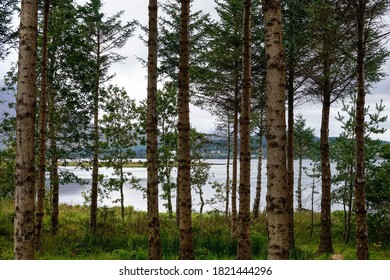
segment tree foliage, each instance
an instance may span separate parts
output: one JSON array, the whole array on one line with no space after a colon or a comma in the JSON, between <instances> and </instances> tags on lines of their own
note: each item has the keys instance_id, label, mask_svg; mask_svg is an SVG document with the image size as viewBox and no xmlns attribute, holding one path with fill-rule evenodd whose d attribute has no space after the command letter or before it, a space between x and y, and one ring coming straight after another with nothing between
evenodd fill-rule
<instances>
[{"instance_id":1,"label":"tree foliage","mask_svg":"<svg viewBox=\"0 0 390 280\"><path fill-rule=\"evenodd\" d=\"M299 163L298 170L298 178L296 194L297 197L298 211L303 211L302 202L302 178L303 166L302 164L303 158L307 158L310 157L313 147L315 143L314 129L306 126L306 121L300 113L295 119L294 130L294 151L295 155L298 159Z\"/></svg>"},{"instance_id":2,"label":"tree foliage","mask_svg":"<svg viewBox=\"0 0 390 280\"><path fill-rule=\"evenodd\" d=\"M141 180L134 177L131 172L125 172L124 168L126 163L130 162L135 154L132 148L138 144L139 134L138 122L139 118L138 116L139 112L134 100L130 99L126 91L115 86L110 86L104 90L103 116L101 122L101 129L104 140L100 142L101 148L102 159L107 167L113 167L113 174L103 182L103 188L109 192L115 191L119 191L120 195L119 199L113 201L120 202L122 219L124 219L124 187L127 182L133 188L139 188L139 181Z\"/></svg>"},{"instance_id":3,"label":"tree foliage","mask_svg":"<svg viewBox=\"0 0 390 280\"><path fill-rule=\"evenodd\" d=\"M13 17L19 12L16 0L3 0L0 4L0 62L5 61L20 38L19 76L8 74L6 89L15 92L14 82L18 80L16 118L7 110L1 113L0 134L0 198L15 198L15 258L33 258L31 230L33 216L42 217L46 177L50 179L45 209L51 213L51 232L57 234L59 227L59 189L62 184L72 182L88 184L60 165L86 158L91 164L76 166L92 172L90 231L95 234L99 226L97 222L97 198L111 197L114 190L120 192L121 216L125 222L124 189L129 185L143 191L148 197L149 242L155 241L155 251L148 256L156 260L162 257L159 235L159 197L172 219L176 200L177 233L180 234L180 259L195 259L192 235L192 190L199 198L200 213L204 213L205 207L224 203L227 226L231 228L231 239L238 243L237 259L249 259L258 242L250 243L258 234L249 228L262 218L260 212L263 134L267 141L267 208L268 259L288 259L294 244L293 198L294 194L293 154L299 161L297 195L298 208L304 215L302 191L303 158L312 158L312 166L305 174L310 178L312 217L311 235L315 236L314 207L317 186L321 185L321 225L319 253L333 253L331 203L342 204L344 212L344 242L355 237L351 229L355 210L357 229L357 258L368 258L367 235L371 241L387 241L390 221L388 174L390 170L389 146L373 138L385 132L381 125L386 121L382 102L378 103L373 111L365 107L365 95L374 93L373 85L385 77L383 66L389 55L386 44L388 35L384 17L389 10L390 0L306 0L302 1L286 0L215 0L216 19L203 11L191 11L193 0L168 0L159 2L157 18L157 0L149 1L150 25L142 28L151 35L146 41L149 47L148 68L148 100L139 107L121 86L105 86L113 77L111 66L126 59L120 51L135 32L138 25L136 21L124 22L124 11L109 15L105 14L103 0L88 0L81 4L74 0L51 1L50 14L35 12L44 2L22 1L21 28L17 31L13 26ZM203 161L203 150L211 136L198 132L190 126L190 102L207 110L224 122L223 134L218 142L227 142L226 182L210 182L210 165ZM146 188L123 168L134 157L133 146L143 147L145 131L147 135L148 183ZM305 116L294 117L295 106L307 101L322 103L321 140L315 142L313 129L306 126ZM250 218L251 139L259 142L258 174L253 213L254 219ZM343 131L333 143L329 141L331 106L342 101L343 108L337 118ZM44 136L46 101L48 114L47 141L34 132L39 127ZM109 178L99 174L99 162L114 170ZM35 17L26 24L26 7ZM204 197L209 183L214 195L210 198ZM237 193L240 193L240 212L237 216ZM284 112L288 112L288 132L287 136ZM47 150L47 155L41 154L39 161L35 153ZM36 101L41 101L42 105L36 114ZM39 184L34 183L39 166ZM241 171L238 175L239 158Z\"/></svg>"},{"instance_id":4,"label":"tree foliage","mask_svg":"<svg viewBox=\"0 0 390 280\"><path fill-rule=\"evenodd\" d=\"M17 38L18 32L12 28L12 18L14 14L17 10L18 1L14 0L5 0L0 2L0 61L5 59L9 53L11 49L16 47Z\"/></svg>"},{"instance_id":5,"label":"tree foliage","mask_svg":"<svg viewBox=\"0 0 390 280\"><path fill-rule=\"evenodd\" d=\"M9 198L14 198L15 183L14 172L15 160L16 132L16 118L11 116L5 112L3 118L0 123L0 147L1 145L0 152L0 199Z\"/></svg>"}]
</instances>

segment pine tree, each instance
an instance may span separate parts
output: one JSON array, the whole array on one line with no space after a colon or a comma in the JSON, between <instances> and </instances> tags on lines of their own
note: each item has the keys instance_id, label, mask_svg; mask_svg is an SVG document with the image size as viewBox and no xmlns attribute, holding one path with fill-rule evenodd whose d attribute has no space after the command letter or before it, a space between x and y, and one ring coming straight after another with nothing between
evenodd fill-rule
<instances>
[{"instance_id":1,"label":"pine tree","mask_svg":"<svg viewBox=\"0 0 390 280\"><path fill-rule=\"evenodd\" d=\"M179 226L180 230L180 259L185 260L194 259L194 254L192 232L192 208L191 189L190 174L191 166L190 143L190 130L189 107L189 93L190 88L189 71L189 30L190 0L182 0L181 4L180 47L179 80L178 111L178 183L180 211L180 222Z\"/></svg>"},{"instance_id":2,"label":"pine tree","mask_svg":"<svg viewBox=\"0 0 390 280\"><path fill-rule=\"evenodd\" d=\"M16 162L15 179L16 183L15 196L14 244L14 249L15 259L35 259L35 236L34 232L35 210L35 153L34 149L35 137L35 113L37 89L37 33L38 11L38 1L27 1L23 0L21 7L21 15L19 39L18 78L18 83L16 103Z\"/></svg>"},{"instance_id":3,"label":"pine tree","mask_svg":"<svg viewBox=\"0 0 390 280\"><path fill-rule=\"evenodd\" d=\"M241 101L240 135L241 146L240 147L240 169L239 206L238 227L237 258L239 259L251 259L250 226L250 174L251 170L250 166L251 156L251 141L250 137L251 133L250 124L251 94L251 28L252 6L252 0L244 0L244 13L243 44L243 51L242 60L243 70L242 83L243 87Z\"/></svg>"},{"instance_id":4,"label":"pine tree","mask_svg":"<svg viewBox=\"0 0 390 280\"><path fill-rule=\"evenodd\" d=\"M158 9L157 0L149 0L149 29L148 52L148 83L147 106L147 177L147 193L148 215L148 251L149 259L157 260L162 258L160 235L160 226L158 200L158 159L156 155L158 154L158 141L157 137L158 133L157 126L157 43L158 27L157 29Z\"/></svg>"},{"instance_id":5,"label":"pine tree","mask_svg":"<svg viewBox=\"0 0 390 280\"><path fill-rule=\"evenodd\" d=\"M267 61L266 92L267 98L267 184L267 216L269 240L268 243L268 259L288 259L289 255L289 235L288 218L286 205L288 194L288 190L286 174L286 155L285 151L286 145L285 103L285 76L286 70L282 40L282 18L280 1L276 0L263 0L264 24L265 46Z\"/></svg>"},{"instance_id":6,"label":"pine tree","mask_svg":"<svg viewBox=\"0 0 390 280\"><path fill-rule=\"evenodd\" d=\"M39 126L39 161L37 189L37 197L36 220L35 229L36 249L40 251L41 243L41 238L44 210L45 185L46 165L46 159L47 117L47 63L48 57L47 53L48 33L50 6L50 0L46 0L44 3L44 16L43 23L42 46L41 75L41 86L40 103Z\"/></svg>"},{"instance_id":7,"label":"pine tree","mask_svg":"<svg viewBox=\"0 0 390 280\"><path fill-rule=\"evenodd\" d=\"M313 145L314 147L314 129L310 128L311 127L306 127L306 121L300 113L295 119L294 126L294 154L298 159L298 178L296 194L297 198L297 211L303 211L302 202L302 178L303 166L302 162L304 157L309 156Z\"/></svg>"},{"instance_id":8,"label":"pine tree","mask_svg":"<svg viewBox=\"0 0 390 280\"><path fill-rule=\"evenodd\" d=\"M123 47L127 41L129 37L131 37L136 25L135 21L123 24L120 18L124 11L119 12L112 16L106 19L101 11L102 5L101 0L92 0L80 9L82 13L85 35L90 44L91 61L94 66L91 92L93 121L92 134L92 150L93 148L92 173L91 208L90 215L90 229L92 233L96 231L98 201L99 161L99 101L101 93L100 87L103 83L108 81L112 76L108 75L109 67L114 63L122 61L125 58L114 51Z\"/></svg>"}]
</instances>

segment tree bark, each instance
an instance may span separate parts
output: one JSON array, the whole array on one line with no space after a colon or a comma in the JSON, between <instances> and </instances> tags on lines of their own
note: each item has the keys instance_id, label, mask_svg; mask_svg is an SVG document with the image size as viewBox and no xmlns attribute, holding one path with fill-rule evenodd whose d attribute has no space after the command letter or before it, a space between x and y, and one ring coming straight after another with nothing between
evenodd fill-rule
<instances>
[{"instance_id":1,"label":"tree bark","mask_svg":"<svg viewBox=\"0 0 390 280\"><path fill-rule=\"evenodd\" d=\"M251 28L252 6L252 0L244 0L244 18L243 41L243 88L241 100L240 134L240 139L241 143L240 148L240 176L239 199L240 202L239 207L238 226L237 259L251 259L250 225L250 184L251 162L251 142L250 135L251 131L250 124L251 90Z\"/></svg>"},{"instance_id":2,"label":"tree bark","mask_svg":"<svg viewBox=\"0 0 390 280\"><path fill-rule=\"evenodd\" d=\"M234 115L233 126L233 154L232 187L231 197L232 201L231 206L232 204L232 221L231 228L233 237L237 237L237 196L238 162L238 143L239 117L239 110L238 105L239 107L238 96L239 94L238 81L237 81L235 87ZM238 72L237 74L237 78L238 80Z\"/></svg>"},{"instance_id":3,"label":"tree bark","mask_svg":"<svg viewBox=\"0 0 390 280\"><path fill-rule=\"evenodd\" d=\"M353 201L354 186L353 173L354 171L353 164L351 164L349 172L350 172L348 183L348 212L346 224L345 237L345 243L348 243L350 238L351 226Z\"/></svg>"},{"instance_id":4,"label":"tree bark","mask_svg":"<svg viewBox=\"0 0 390 280\"><path fill-rule=\"evenodd\" d=\"M285 96L286 70L284 52L282 42L282 25L281 0L263 0L264 27L265 39L265 48L267 64L266 86L267 104L267 180L268 187L267 196L267 214L268 234L269 238L268 243L268 259L288 259L289 255L289 219L287 211L288 189L286 174L286 134L285 111Z\"/></svg>"},{"instance_id":5,"label":"tree bark","mask_svg":"<svg viewBox=\"0 0 390 280\"><path fill-rule=\"evenodd\" d=\"M92 183L91 194L90 217L90 232L95 234L97 227L97 222L98 200L98 192L99 170L99 111L100 77L100 46L100 39L99 28L97 28L96 35L96 64L95 83L93 93L93 129L92 133L93 141L93 149L92 172Z\"/></svg>"},{"instance_id":6,"label":"tree bark","mask_svg":"<svg viewBox=\"0 0 390 280\"><path fill-rule=\"evenodd\" d=\"M239 141L238 137L239 133L239 125L240 103L240 80L243 77L240 77L241 65L241 58L235 58L234 65L234 79L235 83L234 88L234 107L233 130L233 152L232 189L231 193L232 205L232 219L231 228L233 237L236 238L237 236L237 193L238 171L238 163ZM235 41L234 50L238 53L242 47L242 42L241 44L237 41ZM236 28L234 32L239 32Z\"/></svg>"},{"instance_id":7,"label":"tree bark","mask_svg":"<svg viewBox=\"0 0 390 280\"><path fill-rule=\"evenodd\" d=\"M37 190L37 197L36 220L35 228L36 250L39 251L41 247L41 238L44 210L45 184L46 160L47 117L47 79L48 81L47 72L47 62L48 58L47 54L48 26L50 6L50 0L45 0L44 7L44 20L43 24L42 47L41 76L41 86L40 107L39 130L39 158Z\"/></svg>"},{"instance_id":8,"label":"tree bark","mask_svg":"<svg viewBox=\"0 0 390 280\"><path fill-rule=\"evenodd\" d=\"M57 132L53 118L54 118L54 91L50 91L49 116L50 119L49 124L50 151L50 181L52 201L51 202L52 206L51 213L51 232L54 236L58 233L59 225L59 182L58 167L57 144Z\"/></svg>"},{"instance_id":9,"label":"tree bark","mask_svg":"<svg viewBox=\"0 0 390 280\"><path fill-rule=\"evenodd\" d=\"M50 142L49 147L49 159L50 163L49 167L50 179L51 210L50 221L50 226L51 234L55 235L58 233L59 225L59 186L58 163L57 136L57 128L58 118L56 112L56 102L55 102L57 93L54 88L53 82L54 78L54 67L57 48L55 47L48 50L48 63L49 61L48 70L47 90L48 100L48 109L47 136Z\"/></svg>"},{"instance_id":10,"label":"tree bark","mask_svg":"<svg viewBox=\"0 0 390 280\"><path fill-rule=\"evenodd\" d=\"M294 78L295 74L293 63L290 58L288 69L288 107L288 112L287 145L287 175L288 195L287 208L289 219L289 244L291 250L295 247L294 234Z\"/></svg>"},{"instance_id":11,"label":"tree bark","mask_svg":"<svg viewBox=\"0 0 390 280\"><path fill-rule=\"evenodd\" d=\"M192 232L192 211L191 188L190 174L191 166L190 143L190 129L189 106L189 26L190 0L181 0L181 7L180 42L179 84L178 109L178 185L179 193L180 215L180 222L179 226L180 230L180 259L185 260L191 260L195 258L194 254Z\"/></svg>"},{"instance_id":12,"label":"tree bark","mask_svg":"<svg viewBox=\"0 0 390 280\"><path fill-rule=\"evenodd\" d=\"M125 180L123 172L123 164L124 166L123 158L121 158L120 161L120 183L119 187L120 193L121 213L121 217L123 222L125 217L124 197L124 191L123 189Z\"/></svg>"},{"instance_id":13,"label":"tree bark","mask_svg":"<svg viewBox=\"0 0 390 280\"><path fill-rule=\"evenodd\" d=\"M303 210L302 207L302 172L303 168L302 163L302 155L299 155L299 159L298 174L297 194L297 196L298 212L299 212Z\"/></svg>"},{"instance_id":14,"label":"tree bark","mask_svg":"<svg viewBox=\"0 0 390 280\"><path fill-rule=\"evenodd\" d=\"M230 166L231 150L230 152L231 146L231 132L230 125L231 125L230 121L230 117L228 114L227 121L227 154L226 173L226 195L225 214L226 219L228 222L229 210L229 206L230 188Z\"/></svg>"},{"instance_id":15,"label":"tree bark","mask_svg":"<svg viewBox=\"0 0 390 280\"><path fill-rule=\"evenodd\" d=\"M59 186L58 163L57 138L57 118L55 108L55 101L56 93L53 87L53 73L51 70L48 79L48 94L49 98L48 107L48 137L50 141L49 152L50 150L50 166L49 170L50 176L50 182L51 204L51 218L50 216L51 224L51 232L54 236L58 233L59 225ZM54 62L55 51L51 51L49 55L50 55L49 61ZM50 62L49 69L53 69L54 66Z\"/></svg>"},{"instance_id":16,"label":"tree bark","mask_svg":"<svg viewBox=\"0 0 390 280\"><path fill-rule=\"evenodd\" d=\"M35 212L35 153L34 149L36 109L37 81L37 74L36 70L37 58L37 29L38 7L38 1L34 0L28 1L22 0L19 39L18 76L16 106L16 139L15 200L14 241L14 249L15 259L35 259L35 240L34 236Z\"/></svg>"},{"instance_id":17,"label":"tree bark","mask_svg":"<svg viewBox=\"0 0 390 280\"><path fill-rule=\"evenodd\" d=\"M258 218L260 209L261 192L262 188L262 157L263 149L262 145L263 131L263 117L261 114L260 129L258 136L259 134L259 138L260 144L259 142L258 156L257 177L255 198L253 206L253 218L256 219ZM260 113L263 114L263 112Z\"/></svg>"},{"instance_id":18,"label":"tree bark","mask_svg":"<svg viewBox=\"0 0 390 280\"><path fill-rule=\"evenodd\" d=\"M314 229L314 203L315 185L315 180L316 166L316 162L313 163L312 176L313 176L312 178L311 195L311 235L309 236L313 237Z\"/></svg>"},{"instance_id":19,"label":"tree bark","mask_svg":"<svg viewBox=\"0 0 390 280\"><path fill-rule=\"evenodd\" d=\"M317 254L327 253L334 253L332 242L331 229L331 175L330 162L329 139L329 119L331 102L330 67L331 69L330 53L326 45L329 41L327 32L325 30L323 41L324 46L323 61L323 99L322 116L320 134L321 165L322 175L322 185L321 208L321 221L320 242Z\"/></svg>"},{"instance_id":20,"label":"tree bark","mask_svg":"<svg viewBox=\"0 0 390 280\"><path fill-rule=\"evenodd\" d=\"M365 185L366 181L365 176L365 168L364 164L365 160L364 151L365 153L364 142L365 102L365 35L365 10L367 4L365 0L358 0L357 5L358 48L357 55L357 88L356 121L355 131L356 135L356 166L355 189L356 218L357 252L356 251L357 259L362 260L368 259L369 256L368 245L367 209L366 206Z\"/></svg>"},{"instance_id":21,"label":"tree bark","mask_svg":"<svg viewBox=\"0 0 390 280\"><path fill-rule=\"evenodd\" d=\"M148 225L148 257L152 260L158 260L162 258L160 235L159 205L158 202L158 163L157 159L158 151L158 141L157 136L158 132L157 127L157 39L158 31L157 27L158 11L157 0L149 0L149 31L148 54L148 84L147 107L147 190Z\"/></svg>"}]
</instances>

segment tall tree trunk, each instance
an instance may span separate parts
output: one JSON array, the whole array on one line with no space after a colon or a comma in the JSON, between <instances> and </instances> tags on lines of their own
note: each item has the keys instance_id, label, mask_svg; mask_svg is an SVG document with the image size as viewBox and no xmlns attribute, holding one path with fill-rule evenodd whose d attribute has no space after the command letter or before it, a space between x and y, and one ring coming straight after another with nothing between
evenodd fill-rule
<instances>
[{"instance_id":1,"label":"tall tree trunk","mask_svg":"<svg viewBox=\"0 0 390 280\"><path fill-rule=\"evenodd\" d=\"M258 218L260 209L261 192L262 188L262 157L263 149L262 145L263 131L263 126L262 115L261 117L261 121L259 134L259 142L260 140L258 151L258 159L257 174L256 191L255 198L253 206L253 218L256 219Z\"/></svg>"},{"instance_id":2,"label":"tall tree trunk","mask_svg":"<svg viewBox=\"0 0 390 280\"><path fill-rule=\"evenodd\" d=\"M348 243L350 238L351 227L351 223L353 207L353 198L354 186L352 176L353 171L353 167L351 164L350 171L350 175L348 193L348 209L347 224L347 228L345 238L345 242Z\"/></svg>"},{"instance_id":3,"label":"tall tree trunk","mask_svg":"<svg viewBox=\"0 0 390 280\"><path fill-rule=\"evenodd\" d=\"M233 132L233 154L232 187L231 197L232 201L232 222L231 226L232 234L235 238L237 235L237 197L238 165L238 143L239 117L239 110L238 105L239 107L238 97L239 93L238 82L236 82L234 108ZM237 80L238 78L238 72L237 74Z\"/></svg>"},{"instance_id":4,"label":"tall tree trunk","mask_svg":"<svg viewBox=\"0 0 390 280\"><path fill-rule=\"evenodd\" d=\"M322 176L322 185L321 208L321 223L320 244L317 252L318 254L327 253L333 253L333 249L331 231L331 175L330 162L329 139L329 123L331 90L330 79L330 66L331 66L329 50L324 46L323 63L323 98L322 117L320 135L321 164ZM330 42L324 37L323 42L324 45Z\"/></svg>"},{"instance_id":5,"label":"tall tree trunk","mask_svg":"<svg viewBox=\"0 0 390 280\"><path fill-rule=\"evenodd\" d=\"M90 217L90 229L91 233L96 232L97 222L97 211L98 205L97 207L98 199L98 181L99 159L99 140L98 117L98 99L97 95L94 99L94 105L93 138L93 150L92 173L92 183L91 194Z\"/></svg>"},{"instance_id":6,"label":"tall tree trunk","mask_svg":"<svg viewBox=\"0 0 390 280\"><path fill-rule=\"evenodd\" d=\"M230 185L230 164L231 150L230 152L231 146L231 136L230 125L231 125L230 121L230 117L228 114L227 120L228 118L227 125L227 154L226 173L226 195L225 214L226 219L228 222L229 210L229 203Z\"/></svg>"},{"instance_id":7,"label":"tall tree trunk","mask_svg":"<svg viewBox=\"0 0 390 280\"><path fill-rule=\"evenodd\" d=\"M169 217L172 218L173 216L172 196L171 183L171 177L170 179L171 171L171 167L170 167L166 169L165 176L167 188L167 194L166 192L167 198L167 206ZM170 164L168 161L167 164ZM177 219L177 223L178 225L178 221Z\"/></svg>"},{"instance_id":8,"label":"tall tree trunk","mask_svg":"<svg viewBox=\"0 0 390 280\"><path fill-rule=\"evenodd\" d=\"M100 77L100 41L99 30L97 30L96 55L96 65L95 82L93 94L93 132L92 130L93 138L93 149L92 172L92 183L91 194L90 217L90 232L95 234L97 226L98 197L99 163L99 106L99 99Z\"/></svg>"},{"instance_id":9,"label":"tall tree trunk","mask_svg":"<svg viewBox=\"0 0 390 280\"><path fill-rule=\"evenodd\" d=\"M178 180L175 182L177 182L176 187L176 223L178 227L180 224L180 189L178 184Z\"/></svg>"},{"instance_id":10,"label":"tall tree trunk","mask_svg":"<svg viewBox=\"0 0 390 280\"><path fill-rule=\"evenodd\" d=\"M178 180L180 211L180 222L179 226L180 230L180 259L185 260L195 259L194 254L192 232L192 209L190 172L191 168L190 141L190 129L189 106L189 26L190 0L181 0L181 13L180 36L180 52L179 75L178 117Z\"/></svg>"},{"instance_id":11,"label":"tall tree trunk","mask_svg":"<svg viewBox=\"0 0 390 280\"><path fill-rule=\"evenodd\" d=\"M35 213L35 155L34 151L36 108L37 82L37 74L36 70L37 58L37 29L38 7L38 1L34 0L28 1L22 0L21 9L19 39L18 76L16 106L16 140L15 199L14 240L14 249L15 259L35 259L34 235Z\"/></svg>"},{"instance_id":12,"label":"tall tree trunk","mask_svg":"<svg viewBox=\"0 0 390 280\"><path fill-rule=\"evenodd\" d=\"M312 179L311 196L311 235L309 236L313 237L314 229L314 203L315 185L315 178L316 168L316 164L314 161L313 165L312 174Z\"/></svg>"},{"instance_id":13,"label":"tall tree trunk","mask_svg":"<svg viewBox=\"0 0 390 280\"><path fill-rule=\"evenodd\" d=\"M347 218L347 200L347 196L348 180L345 180L344 185L343 196L342 200L344 216L344 230L343 237L345 244L346 242L346 238L348 229Z\"/></svg>"},{"instance_id":14,"label":"tall tree trunk","mask_svg":"<svg viewBox=\"0 0 390 280\"><path fill-rule=\"evenodd\" d=\"M58 167L57 144L57 131L55 127L56 126L53 119L54 117L54 91L50 91L49 116L50 119L49 124L50 151L50 181L52 201L51 202L52 206L51 213L51 232L54 236L58 233L59 225L59 182Z\"/></svg>"},{"instance_id":15,"label":"tall tree trunk","mask_svg":"<svg viewBox=\"0 0 390 280\"><path fill-rule=\"evenodd\" d=\"M39 251L41 247L41 238L44 210L45 184L46 162L46 148L47 116L47 64L48 57L47 55L48 27L50 4L50 0L45 0L44 7L44 20L43 24L42 47L41 76L41 94L40 98L39 139L39 164L37 188L37 201L35 229L36 246L36 250Z\"/></svg>"},{"instance_id":16,"label":"tall tree trunk","mask_svg":"<svg viewBox=\"0 0 390 280\"><path fill-rule=\"evenodd\" d=\"M51 234L55 235L58 233L59 225L59 186L58 163L57 138L57 119L55 99L56 99L56 92L53 85L54 75L54 63L55 59L56 49L51 49L48 53L48 62L49 60L48 71L47 91L48 97L48 133L47 135L50 142L49 147L50 168L49 166L50 179L51 209L50 225L51 229Z\"/></svg>"},{"instance_id":17,"label":"tall tree trunk","mask_svg":"<svg viewBox=\"0 0 390 280\"><path fill-rule=\"evenodd\" d=\"M243 40L243 72L242 76L243 84L241 103L240 132L240 139L241 143L240 148L240 169L239 206L238 226L237 259L251 259L250 226L250 184L251 162L251 144L250 133L251 135L250 120L251 94L251 28L252 6L252 0L244 0L244 17Z\"/></svg>"},{"instance_id":18,"label":"tall tree trunk","mask_svg":"<svg viewBox=\"0 0 390 280\"><path fill-rule=\"evenodd\" d=\"M364 164L365 160L364 151L365 153L364 142L365 96L365 77L364 73L365 69L365 12L367 1L363 0L358 0L357 5L358 48L357 55L357 75L358 73L357 82L358 82L356 112L356 124L355 128L356 138L356 166L355 189L356 218L357 252L356 251L357 259L362 260L368 259L369 255L368 248L367 208L365 202L366 202L365 187L366 182L365 175L365 168Z\"/></svg>"},{"instance_id":19,"label":"tall tree trunk","mask_svg":"<svg viewBox=\"0 0 390 280\"><path fill-rule=\"evenodd\" d=\"M282 25L281 0L263 0L264 25L265 41L265 49L267 61L266 90L267 98L267 180L268 185L267 198L267 219L269 240L268 241L268 259L288 259L289 255L289 219L286 206L289 191L287 183L286 172L286 134L285 111L285 84L286 70L282 40Z\"/></svg>"},{"instance_id":20,"label":"tall tree trunk","mask_svg":"<svg viewBox=\"0 0 390 280\"><path fill-rule=\"evenodd\" d=\"M239 142L238 138L239 132L240 96L240 80L243 77L240 77L241 69L241 58L236 58L234 64L234 79L235 83L234 88L234 106L233 129L233 154L232 187L231 197L232 201L232 219L231 228L233 237L236 238L237 236L237 194L238 172L238 158ZM241 50L242 52L242 42L241 44L236 41L234 49L237 53ZM239 32L237 29L235 32Z\"/></svg>"},{"instance_id":21,"label":"tall tree trunk","mask_svg":"<svg viewBox=\"0 0 390 280\"><path fill-rule=\"evenodd\" d=\"M157 108L157 39L158 31L157 27L158 9L157 0L149 0L149 30L148 53L148 83L147 106L147 197L148 219L148 257L152 260L158 260L162 258L160 235L159 204L158 203L158 163L157 159L158 151Z\"/></svg>"},{"instance_id":22,"label":"tall tree trunk","mask_svg":"<svg viewBox=\"0 0 390 280\"><path fill-rule=\"evenodd\" d=\"M123 167L124 163L123 164L123 159L120 159L121 163L120 161L120 187L119 185L120 193L121 211L121 216L123 222L124 220L124 192L123 188L125 180L124 177L123 171Z\"/></svg>"},{"instance_id":23,"label":"tall tree trunk","mask_svg":"<svg viewBox=\"0 0 390 280\"><path fill-rule=\"evenodd\" d=\"M293 249L295 247L294 234L294 80L295 72L292 60L293 59L289 59L288 80L288 110L287 151L287 177L288 193L287 208L289 219L289 239L290 249Z\"/></svg>"},{"instance_id":24,"label":"tall tree trunk","mask_svg":"<svg viewBox=\"0 0 390 280\"><path fill-rule=\"evenodd\" d=\"M297 196L298 212L302 211L303 210L302 207L302 172L303 168L302 163L302 155L299 155L298 175L297 192Z\"/></svg>"}]
</instances>

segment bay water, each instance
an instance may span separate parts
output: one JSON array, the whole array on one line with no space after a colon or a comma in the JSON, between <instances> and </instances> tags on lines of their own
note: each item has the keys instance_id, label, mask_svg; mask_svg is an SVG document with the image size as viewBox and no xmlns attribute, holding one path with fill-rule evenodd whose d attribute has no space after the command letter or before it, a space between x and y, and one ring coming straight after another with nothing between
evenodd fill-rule
<instances>
[{"instance_id":1,"label":"bay water","mask_svg":"<svg viewBox=\"0 0 390 280\"><path fill-rule=\"evenodd\" d=\"M91 186L92 170L88 171L75 167L59 167L63 171L70 171L80 178L86 181L87 185L81 185L77 183L60 184L60 202L71 205L84 204L85 200L82 193L90 190ZM207 184L203 186L203 195L205 200L209 200L216 195L216 191L212 188L211 183L215 181L222 184L226 183L226 159L212 159L205 161L211 164L209 180ZM137 210L146 211L147 207L147 203L143 192L132 188L129 184L125 184L124 189L124 204L127 206L132 206ZM302 177L302 186L303 190L302 199L303 208L307 209L311 209L311 197L312 193L313 179L303 172ZM267 187L266 166L266 160L263 159L262 164L261 199L260 206L263 210L266 204L265 200ZM251 207L252 207L256 190L257 174L257 159L251 160ZM125 168L125 172L131 172L134 177L140 179L140 184L146 187L147 173L146 168L138 167L134 168ZM314 210L318 212L320 203L321 184L319 179L314 179L314 187L316 192L314 195ZM111 199L104 199L99 206L119 206L119 203L112 202L120 197L119 192L111 192ZM224 201L219 203L205 205L204 212L208 211L217 210L224 211L225 207ZM199 211L199 195L192 188L193 211ZM105 180L113 176L113 168L100 167L99 173L104 175ZM295 190L298 183L298 161L294 161L295 170L294 174L295 182ZM303 160L303 166L308 169L312 169L311 160ZM159 204L160 212L167 211L163 205L166 201L160 198ZM176 168L172 173L172 182L176 182ZM175 208L175 191L173 191L173 205ZM230 179L232 176L232 165L230 165ZM294 203L296 208L296 196L294 195Z\"/></svg>"}]
</instances>

